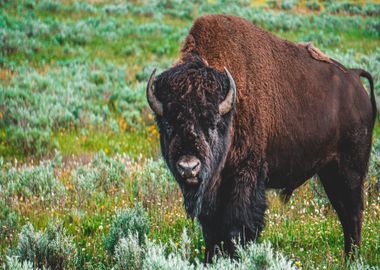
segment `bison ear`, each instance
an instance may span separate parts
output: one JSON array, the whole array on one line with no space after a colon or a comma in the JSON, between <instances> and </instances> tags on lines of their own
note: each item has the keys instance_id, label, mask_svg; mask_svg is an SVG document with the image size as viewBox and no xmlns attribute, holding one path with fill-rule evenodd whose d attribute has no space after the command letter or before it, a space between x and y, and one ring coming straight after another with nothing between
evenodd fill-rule
<instances>
[{"instance_id":1,"label":"bison ear","mask_svg":"<svg viewBox=\"0 0 380 270\"><path fill-rule=\"evenodd\" d=\"M236 86L233 78L232 77L232 76L226 67L224 67L225 72L229 80L229 84L230 88L227 94L225 99L219 104L219 112L222 116L223 115L227 113L232 109L236 99Z\"/></svg>"},{"instance_id":2,"label":"bison ear","mask_svg":"<svg viewBox=\"0 0 380 270\"><path fill-rule=\"evenodd\" d=\"M163 107L162 103L158 100L154 93L153 84L155 78L155 74L156 70L155 68L150 76L147 86L146 93L148 102L152 110L158 115L162 116L163 114Z\"/></svg>"}]
</instances>

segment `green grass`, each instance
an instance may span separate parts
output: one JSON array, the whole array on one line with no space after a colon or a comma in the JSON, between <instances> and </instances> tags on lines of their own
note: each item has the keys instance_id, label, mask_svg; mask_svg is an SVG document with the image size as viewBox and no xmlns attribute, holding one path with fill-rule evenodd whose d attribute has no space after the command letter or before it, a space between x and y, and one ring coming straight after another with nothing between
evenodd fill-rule
<instances>
[{"instance_id":1,"label":"green grass","mask_svg":"<svg viewBox=\"0 0 380 270\"><path fill-rule=\"evenodd\" d=\"M276 247L292 257L297 258L301 261L305 269L322 269L324 265L329 269L340 269L345 262L343 247L344 247L343 234L340 223L336 214L325 196L326 203L318 203L313 197L312 191L314 186L307 184L296 190L289 204L283 205L275 194L269 194L269 211L267 215L266 227L263 233L262 239L268 240ZM361 254L368 265L379 265L380 254L372 251L379 249L380 237L376 232L380 226L380 220L377 218L380 213L379 202L379 198L374 199L367 199L367 203L364 218ZM374 192L373 195L378 196Z\"/></svg>"},{"instance_id":2,"label":"green grass","mask_svg":"<svg viewBox=\"0 0 380 270\"><path fill-rule=\"evenodd\" d=\"M83 134L79 131L60 132L54 135L52 139L58 141L58 150L62 155L66 156L86 154L93 154L101 150L110 155L125 153L132 158L135 159L143 157L158 157L159 145L157 135L152 134L148 134L148 132L134 132L116 133L108 130L102 131L96 131L92 129Z\"/></svg>"}]
</instances>

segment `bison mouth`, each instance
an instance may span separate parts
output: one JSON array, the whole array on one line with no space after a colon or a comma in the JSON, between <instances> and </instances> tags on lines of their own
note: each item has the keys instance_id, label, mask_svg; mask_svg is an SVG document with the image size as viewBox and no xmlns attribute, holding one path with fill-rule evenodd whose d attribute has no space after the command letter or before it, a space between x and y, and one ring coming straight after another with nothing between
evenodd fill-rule
<instances>
[{"instance_id":1,"label":"bison mouth","mask_svg":"<svg viewBox=\"0 0 380 270\"><path fill-rule=\"evenodd\" d=\"M191 187L196 187L198 186L200 182L198 178L196 177L190 177L192 178L188 178L184 179L185 184Z\"/></svg>"},{"instance_id":2,"label":"bison mouth","mask_svg":"<svg viewBox=\"0 0 380 270\"><path fill-rule=\"evenodd\" d=\"M210 171L212 171L209 166L207 162L203 162L203 168L197 176L186 177L182 177L177 174L177 182L178 182L182 192L184 200L184 205L187 215L191 218L195 218L199 216L204 213L208 213L213 210L214 206L214 200L215 192L208 194L208 187L212 181L212 177L210 177Z\"/></svg>"}]
</instances>

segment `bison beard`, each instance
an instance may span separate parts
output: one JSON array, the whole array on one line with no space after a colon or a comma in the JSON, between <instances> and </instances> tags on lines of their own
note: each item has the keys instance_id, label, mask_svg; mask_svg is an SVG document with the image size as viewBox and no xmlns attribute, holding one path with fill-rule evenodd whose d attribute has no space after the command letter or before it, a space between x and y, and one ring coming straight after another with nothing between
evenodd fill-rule
<instances>
[{"instance_id":1,"label":"bison beard","mask_svg":"<svg viewBox=\"0 0 380 270\"><path fill-rule=\"evenodd\" d=\"M188 188L185 186L182 187L182 191L184 198L184 203L186 211L189 217L193 218L198 216L201 212L203 199L204 199L205 187L207 185L203 184L205 183L204 181L199 188L191 188L193 187Z\"/></svg>"},{"instance_id":2,"label":"bison beard","mask_svg":"<svg viewBox=\"0 0 380 270\"><path fill-rule=\"evenodd\" d=\"M234 239L239 238L242 243L256 240L263 228L266 205L265 190L269 188L281 189L286 198L290 197L293 191L314 175L318 175L343 227L346 254L352 252L354 247L360 245L363 210L363 184L368 168L373 128L377 113L372 76L361 69L350 70L309 44L295 44L274 36L239 17L223 15L207 15L196 20L184 42L178 63L155 78L153 72L147 86L148 103L156 115L156 121L159 128L162 155L180 187L183 194L186 211L191 218L197 217L201 223L206 246L205 260L210 261L218 249L222 248L232 256L235 252ZM370 83L370 99L360 81L360 77L366 77Z\"/></svg>"}]
</instances>

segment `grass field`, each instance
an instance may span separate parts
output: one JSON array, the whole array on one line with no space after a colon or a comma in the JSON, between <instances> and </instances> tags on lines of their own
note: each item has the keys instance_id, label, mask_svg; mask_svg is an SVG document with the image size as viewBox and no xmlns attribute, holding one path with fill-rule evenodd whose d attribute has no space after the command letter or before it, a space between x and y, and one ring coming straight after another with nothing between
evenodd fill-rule
<instances>
[{"instance_id":1,"label":"grass field","mask_svg":"<svg viewBox=\"0 0 380 270\"><path fill-rule=\"evenodd\" d=\"M0 265L7 269L281 269L380 269L380 139L376 128L369 172L365 190L365 216L363 228L363 242L358 262L346 264L343 253L343 234L338 220L317 179L313 179L296 191L288 204L282 204L275 191L268 191L269 210L266 215L266 227L258 244L239 251L240 261L232 261L222 256L212 265L202 265L204 243L199 224L186 217L179 189L160 158L158 132L145 99L145 85L151 72L156 66L159 72L171 66L177 57L181 43L195 18L203 14L222 13L238 15L283 38L296 42L311 41L325 52L348 67L362 67L374 76L376 95L380 95L380 2L290 1L189 1L173 0L159 1L61 0L0 0Z\"/></svg>"}]
</instances>

